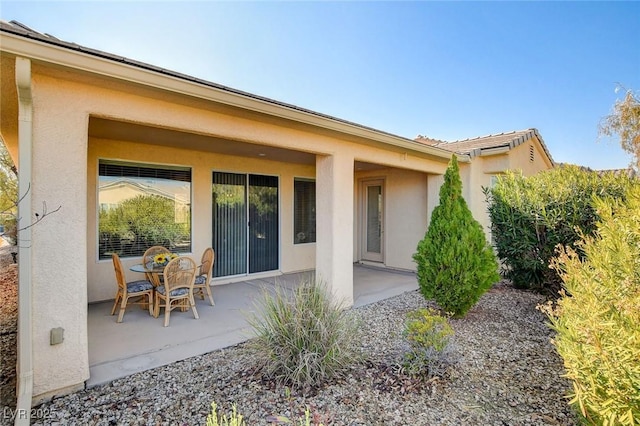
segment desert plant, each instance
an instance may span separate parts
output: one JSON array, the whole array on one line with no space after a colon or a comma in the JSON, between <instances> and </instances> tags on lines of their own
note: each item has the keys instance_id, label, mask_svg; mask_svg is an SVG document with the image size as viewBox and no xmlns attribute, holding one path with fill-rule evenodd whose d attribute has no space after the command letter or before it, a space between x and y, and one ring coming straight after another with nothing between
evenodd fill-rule
<instances>
[{"instance_id":1,"label":"desert plant","mask_svg":"<svg viewBox=\"0 0 640 426\"><path fill-rule=\"evenodd\" d=\"M622 199L626 190L634 180L625 174L599 173L575 166L565 165L527 177L518 172L509 172L499 177L493 189L484 189L487 197L493 240L498 256L503 262L503 274L518 288L530 288L556 295L561 286L561 280L556 271L549 268L550 261L555 255L555 249L558 244L573 247L581 256L581 251L574 244L581 239L581 234L592 235L598 216L593 204L593 196L609 196Z\"/></svg>"},{"instance_id":2,"label":"desert plant","mask_svg":"<svg viewBox=\"0 0 640 426\"><path fill-rule=\"evenodd\" d=\"M420 309L409 312L404 326L403 335L409 346L403 357L402 364L404 371L411 375L422 375L430 378L442 375L447 367L453 360L449 344L451 337L454 333L446 318L440 315L434 309Z\"/></svg>"},{"instance_id":3,"label":"desert plant","mask_svg":"<svg viewBox=\"0 0 640 426\"><path fill-rule=\"evenodd\" d=\"M549 304L546 309L553 327L557 332L554 343L564 362L568 378L573 381L572 404L578 407L588 424L609 425L636 425L640 423L640 185L630 189L625 202L611 199L596 200L594 204L601 218L594 236L587 236L579 246L584 254L584 260L572 247L560 248L559 256L552 264L562 278L566 293L557 303L554 311Z\"/></svg>"},{"instance_id":4,"label":"desert plant","mask_svg":"<svg viewBox=\"0 0 640 426\"><path fill-rule=\"evenodd\" d=\"M243 416L238 413L235 403L232 407L232 411L228 414L221 414L218 409L217 405L214 400L211 404L211 412L208 414L206 426L246 426ZM298 422L295 422L286 417L280 416L272 416L266 420L271 424L288 424L298 426L323 426L323 423L318 423L313 421L309 408L307 407L303 418L298 419Z\"/></svg>"},{"instance_id":5,"label":"desert plant","mask_svg":"<svg viewBox=\"0 0 640 426\"><path fill-rule=\"evenodd\" d=\"M350 311L345 310L340 303L334 301L323 284L315 279L310 279L303 282L292 291L277 285L273 291L265 290L257 313L248 319L257 337L250 344L259 360L258 370L281 385L290 386L294 389L304 390L321 385L324 382L338 376L348 367L360 359L360 354L354 343L359 332Z\"/></svg>"},{"instance_id":6,"label":"desert plant","mask_svg":"<svg viewBox=\"0 0 640 426\"><path fill-rule=\"evenodd\" d=\"M431 220L425 236L419 243L413 258L417 265L417 275L421 292L426 299L434 299L446 312L450 312L459 317L464 315L499 278L497 261L492 249L488 243L481 225L474 219L462 195L462 185L459 174L457 159L453 154L444 177L444 182L440 189L440 202L433 212Z\"/></svg>"},{"instance_id":7,"label":"desert plant","mask_svg":"<svg viewBox=\"0 0 640 426\"><path fill-rule=\"evenodd\" d=\"M232 407L232 412L228 414L220 414L216 404L214 400L211 404L211 413L207 417L206 426L247 426L243 419L243 416L237 412L237 409L235 403Z\"/></svg>"},{"instance_id":8,"label":"desert plant","mask_svg":"<svg viewBox=\"0 0 640 426\"><path fill-rule=\"evenodd\" d=\"M294 421L284 416L273 416L267 419L272 424L283 424L297 426L324 426L324 424L317 422L313 420L312 415L308 407L305 409L304 418L299 418L297 422Z\"/></svg>"},{"instance_id":9,"label":"desert plant","mask_svg":"<svg viewBox=\"0 0 640 426\"><path fill-rule=\"evenodd\" d=\"M307 407L306 405L303 417L299 418L297 422L295 422L288 417L280 415L271 415L267 416L266 421L270 424L285 424L297 426L322 426L325 424L318 418L321 417L319 413L315 411L312 413L308 405ZM289 406L289 411L292 413L297 412L290 388L285 387L284 394Z\"/></svg>"}]
</instances>

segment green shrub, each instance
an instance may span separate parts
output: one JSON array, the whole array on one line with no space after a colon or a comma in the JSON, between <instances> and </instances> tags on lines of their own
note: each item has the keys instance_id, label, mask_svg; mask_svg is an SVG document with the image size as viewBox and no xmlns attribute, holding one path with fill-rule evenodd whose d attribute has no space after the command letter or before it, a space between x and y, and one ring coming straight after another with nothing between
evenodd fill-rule
<instances>
[{"instance_id":1,"label":"green shrub","mask_svg":"<svg viewBox=\"0 0 640 426\"><path fill-rule=\"evenodd\" d=\"M402 363L404 370L411 375L424 375L428 378L443 375L446 368L452 361L451 353L449 345L450 339L454 333L446 318L439 315L434 309L418 309L407 314L403 334L409 345L409 349L404 355Z\"/></svg>"},{"instance_id":2,"label":"green shrub","mask_svg":"<svg viewBox=\"0 0 640 426\"><path fill-rule=\"evenodd\" d=\"M302 283L293 291L277 287L274 293L265 290L260 312L248 320L258 337L250 342L256 354L261 360L258 368L268 377L280 384L303 390L320 385L324 382L338 376L348 367L361 359L355 343L358 332L357 324L352 318L351 312L343 309L341 305L334 302L322 283L312 280Z\"/></svg>"},{"instance_id":3,"label":"green shrub","mask_svg":"<svg viewBox=\"0 0 640 426\"><path fill-rule=\"evenodd\" d=\"M581 234L590 235L594 232L598 215L593 205L594 196L608 196L620 199L633 180L627 175L602 174L574 166L562 166L524 178L520 173L510 172L500 176L493 189L485 189L490 217L493 240L498 256L503 262L503 273L517 288L529 288L557 294L561 287L561 280L556 271L549 268L550 261L555 255L555 248L559 244L579 250L574 244L581 239Z\"/></svg>"},{"instance_id":4,"label":"green shrub","mask_svg":"<svg viewBox=\"0 0 640 426\"><path fill-rule=\"evenodd\" d=\"M553 327L558 333L553 343L564 360L568 378L573 381L573 393L571 403L578 407L588 424L609 425L640 425L640 185L629 190L626 202L611 200L599 200L594 203L601 218L594 236L586 238L579 246L584 254L584 260L571 248L561 249L559 256L552 264L562 279L567 293L558 302L555 310L547 309Z\"/></svg>"},{"instance_id":5,"label":"green shrub","mask_svg":"<svg viewBox=\"0 0 640 426\"><path fill-rule=\"evenodd\" d=\"M462 195L462 188L456 156L453 155L444 177L444 182L440 189L440 202L433 212L430 224L425 236L419 243L413 258L417 265L417 275L421 292L426 299L435 299L443 310L462 317L499 278L497 262L492 249L487 242L482 227L473 217Z\"/></svg>"}]
</instances>

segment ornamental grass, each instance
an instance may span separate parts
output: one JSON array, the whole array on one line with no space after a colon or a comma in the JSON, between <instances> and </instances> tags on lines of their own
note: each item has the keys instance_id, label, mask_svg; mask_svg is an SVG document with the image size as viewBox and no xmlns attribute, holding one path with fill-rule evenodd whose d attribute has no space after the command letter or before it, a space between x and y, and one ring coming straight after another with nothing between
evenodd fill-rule
<instances>
[{"instance_id":1,"label":"ornamental grass","mask_svg":"<svg viewBox=\"0 0 640 426\"><path fill-rule=\"evenodd\" d=\"M357 341L358 329L350 311L343 309L343 304L334 300L323 283L310 279L303 282L293 290L278 286L272 291L265 289L257 313L248 319L257 337L251 341L250 345L259 359L258 370L278 384L305 391L318 387L330 380L339 376L350 367L361 360L361 354L353 343Z\"/></svg>"}]
</instances>

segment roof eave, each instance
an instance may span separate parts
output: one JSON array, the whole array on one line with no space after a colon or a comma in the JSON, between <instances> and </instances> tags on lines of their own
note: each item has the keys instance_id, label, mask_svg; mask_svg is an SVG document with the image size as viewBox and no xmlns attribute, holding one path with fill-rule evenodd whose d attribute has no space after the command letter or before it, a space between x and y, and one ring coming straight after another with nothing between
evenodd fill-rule
<instances>
[{"instance_id":1,"label":"roof eave","mask_svg":"<svg viewBox=\"0 0 640 426\"><path fill-rule=\"evenodd\" d=\"M540 144L548 159L551 167L555 167L555 163L544 141L536 128L532 128L525 134L517 138L510 142L511 148L514 148L526 142L531 139L535 136Z\"/></svg>"},{"instance_id":2,"label":"roof eave","mask_svg":"<svg viewBox=\"0 0 640 426\"><path fill-rule=\"evenodd\" d=\"M511 150L536 137L548 159L550 166L555 168L555 163L547 147L537 129L532 128L524 134L510 141L506 144L500 146L496 146L481 148L476 148L470 151L469 154L470 158L474 158L478 156L486 156L499 155L507 153Z\"/></svg>"},{"instance_id":3,"label":"roof eave","mask_svg":"<svg viewBox=\"0 0 640 426\"><path fill-rule=\"evenodd\" d=\"M488 148L484 148L477 150L479 151L478 155L481 156L489 156L505 154L509 152L512 148L508 145L504 145L506 146L501 146Z\"/></svg>"},{"instance_id":4,"label":"roof eave","mask_svg":"<svg viewBox=\"0 0 640 426\"><path fill-rule=\"evenodd\" d=\"M117 79L231 106L338 132L349 135L379 142L411 151L425 154L448 161L451 155L449 151L422 144L415 141L310 111L282 104L271 100L221 87L213 87L200 82L188 80L173 73L147 69L140 66L118 61L100 56L95 53L90 53L16 34L3 30L0 50L14 55ZM469 156L461 156L457 159L462 162L470 161Z\"/></svg>"}]
</instances>

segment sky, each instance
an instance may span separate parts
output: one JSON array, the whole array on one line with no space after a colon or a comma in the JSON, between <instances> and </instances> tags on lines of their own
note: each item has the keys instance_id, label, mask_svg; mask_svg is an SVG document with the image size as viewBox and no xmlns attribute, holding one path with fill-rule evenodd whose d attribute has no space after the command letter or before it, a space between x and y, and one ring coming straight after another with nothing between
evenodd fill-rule
<instances>
[{"instance_id":1,"label":"sky","mask_svg":"<svg viewBox=\"0 0 640 426\"><path fill-rule=\"evenodd\" d=\"M304 1L258 2L184 1L19 1L0 1L0 18L5 21L16 20L40 32L47 33L70 42L116 54L408 138L420 135L450 141L537 127L555 162L574 163L596 169L626 168L632 158L621 149L617 138L599 138L598 125L628 88L640 92L640 2L512 2Z\"/></svg>"}]
</instances>

